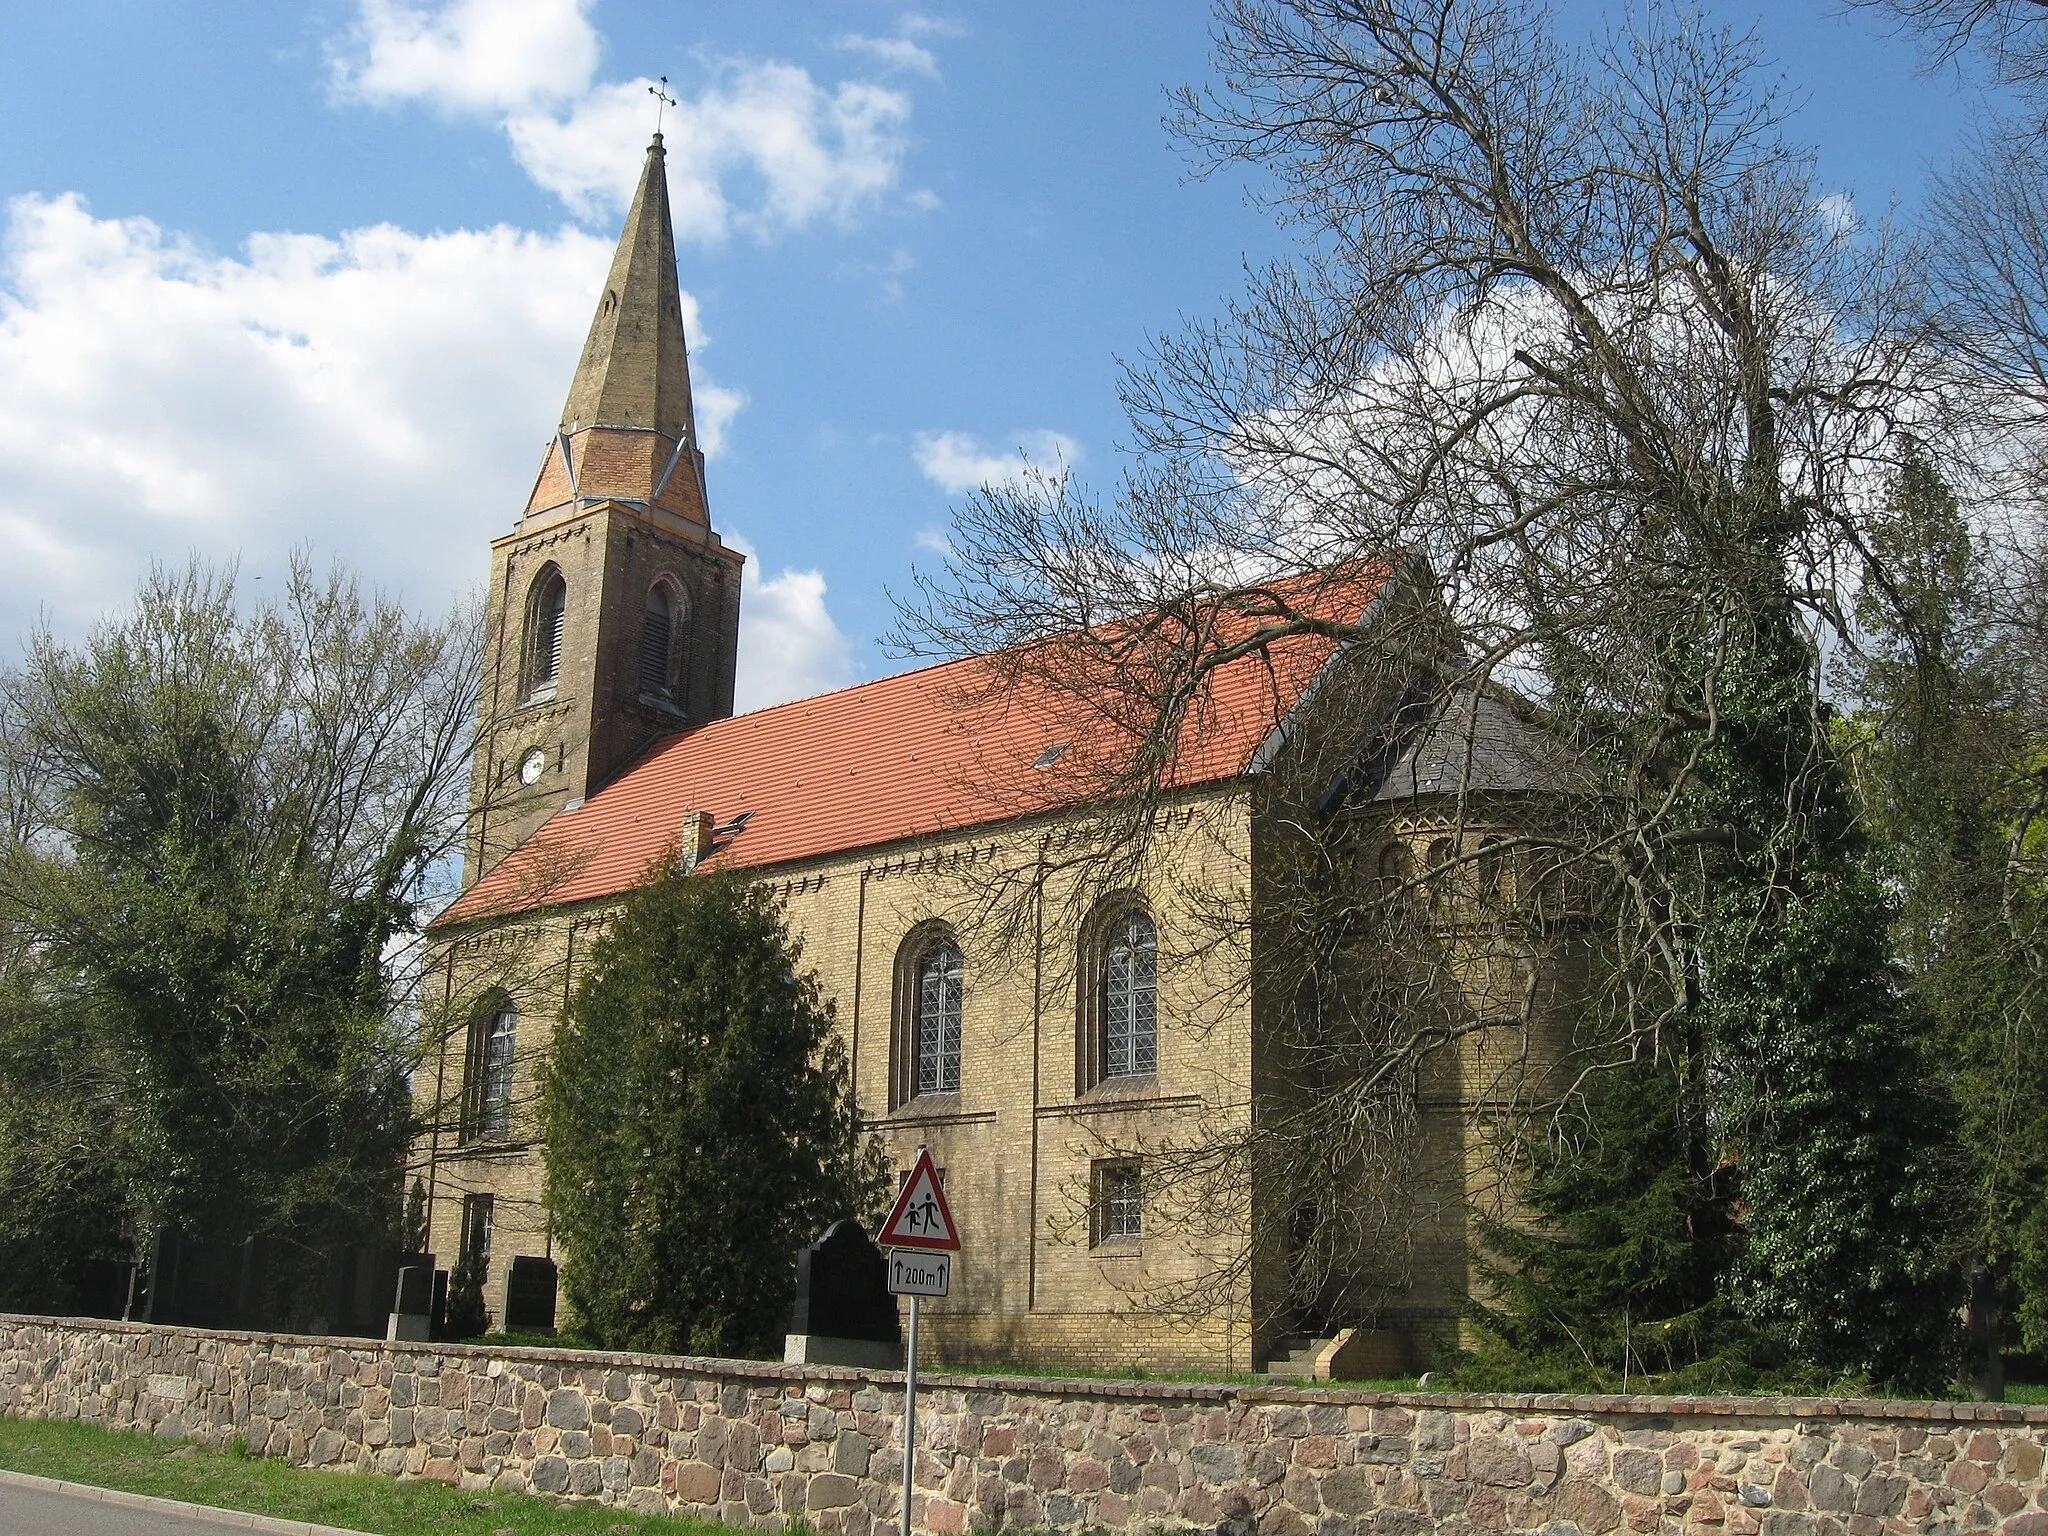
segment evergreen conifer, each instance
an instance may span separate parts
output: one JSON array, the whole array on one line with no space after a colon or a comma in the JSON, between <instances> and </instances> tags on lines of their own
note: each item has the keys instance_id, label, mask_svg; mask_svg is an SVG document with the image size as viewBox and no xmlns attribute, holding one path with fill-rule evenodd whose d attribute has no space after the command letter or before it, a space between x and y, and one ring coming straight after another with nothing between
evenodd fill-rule
<instances>
[{"instance_id":1,"label":"evergreen conifer","mask_svg":"<svg viewBox=\"0 0 2048 1536\"><path fill-rule=\"evenodd\" d=\"M1455 1375L1458 1385L1479 1390L1739 1391L1770 1361L1761 1340L1731 1307L1724 1279L1738 1237L1730 1219L1734 1179L1707 1132L1698 1054L1647 1045L1641 1057L1599 1075L1590 1094L1559 1118L1530 1123L1516 1158L1526 1218L1481 1222L1480 1291L1470 1309L1483 1343Z\"/></svg>"},{"instance_id":2,"label":"evergreen conifer","mask_svg":"<svg viewBox=\"0 0 2048 1536\"><path fill-rule=\"evenodd\" d=\"M580 1332L602 1347L710 1354L779 1356L793 1292L796 1253L837 1218L872 1216L888 1177L877 1142L862 1134L843 1052L831 1032L832 1011L768 891L728 872L689 872L668 860L626 903L593 950L544 1070L543 1109L549 1198L557 1235L566 1251L563 1286Z\"/></svg>"}]
</instances>

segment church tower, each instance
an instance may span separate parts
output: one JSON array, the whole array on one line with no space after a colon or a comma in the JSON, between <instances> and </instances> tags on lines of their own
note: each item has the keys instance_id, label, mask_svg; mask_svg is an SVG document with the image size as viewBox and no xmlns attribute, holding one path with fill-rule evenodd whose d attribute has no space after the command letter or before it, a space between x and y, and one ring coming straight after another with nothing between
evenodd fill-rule
<instances>
[{"instance_id":1,"label":"church tower","mask_svg":"<svg viewBox=\"0 0 2048 1536\"><path fill-rule=\"evenodd\" d=\"M493 543L484 679L465 888L556 814L596 793L663 735L732 713L742 556L724 546L710 524L704 462L695 427L661 135L655 134L562 414L515 530Z\"/></svg>"}]
</instances>

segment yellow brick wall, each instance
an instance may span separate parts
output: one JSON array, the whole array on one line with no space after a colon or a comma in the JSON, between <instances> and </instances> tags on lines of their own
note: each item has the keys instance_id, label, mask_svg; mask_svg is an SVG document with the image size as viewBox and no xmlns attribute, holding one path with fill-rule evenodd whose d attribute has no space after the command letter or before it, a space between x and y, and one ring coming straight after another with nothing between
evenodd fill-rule
<instances>
[{"instance_id":1,"label":"yellow brick wall","mask_svg":"<svg viewBox=\"0 0 2048 1536\"><path fill-rule=\"evenodd\" d=\"M1249 820L1241 791L1202 795L1162 815L1149 856L1127 884L1151 909L1160 939L1158 1071L1152 1080L1077 1091L1076 954L1091 895L1077 875L1072 826L1032 825L765 872L783 897L791 929L834 1004L862 1106L899 1168L931 1145L965 1241L952 1296L929 1305L930 1334L945 1357L1249 1369L1251 1338L1245 1297L1195 1324L1156 1316L1147 1299L1163 1283L1184 1282L1241 1255L1242 1244L1157 1234L1091 1251L1086 1208L1092 1160L1193 1136L1248 1112L1250 1028L1242 955L1217 942L1199 908L1201 894L1236 889L1249 862ZM539 1148L530 1140L533 1069L604 911L552 914L443 942L435 960L445 1037L416 1091L453 1115L466 1059L462 1023L502 986L519 1000L514 1136L503 1148L459 1149L446 1129L420 1149L432 1168L432 1244L445 1267L458 1249L463 1195L488 1192L495 1198L494 1259L486 1304L502 1315L504 1275L514 1254L550 1254ZM958 1095L890 1106L897 962L906 935L935 920L953 928L964 955L962 1084Z\"/></svg>"},{"instance_id":2,"label":"yellow brick wall","mask_svg":"<svg viewBox=\"0 0 2048 1536\"><path fill-rule=\"evenodd\" d=\"M1259 1365L1285 1325L1285 1252L1268 1247L1255 1293L1247 1254L1252 1223L1277 1232L1282 1213L1224 1212L1216 1230L1194 1230L1162 1219L1149 1186L1146 1235L1137 1242L1090 1247L1087 1208L1093 1161L1207 1141L1243 1126L1252 1099L1254 1024L1244 932L1254 819L1242 788L1196 793L1162 814L1144 862L1118 886L1143 898L1159 926L1159 1069L1154 1080L1077 1089L1077 958L1096 889L1087 822L1077 817L991 830L761 872L782 897L791 929L834 1006L862 1108L900 1170L929 1143L966 1239L952 1296L928 1305L929 1332L942 1359L1242 1370ZM1388 1295L1381 1324L1408 1333L1417 1366L1459 1335L1458 1301L1472 1285L1471 1212L1516 1214L1511 1192L1501 1185L1496 1132L1502 1110L1555 1089L1546 1079L1570 1046L1571 966L1546 955L1533 1028L1476 1033L1425 1064L1410 1162L1405 1255L1388 1258L1407 1280ZM597 904L443 942L435 974L454 1021L418 1092L455 1106L464 1067L463 1021L500 985L519 998L514 1138L502 1148L463 1151L446 1129L419 1150L432 1167L433 1247L446 1266L458 1249L463 1194L491 1192L496 1215L489 1307L501 1316L506 1263L514 1254L551 1254L538 1145L530 1140L534 1068L607 909ZM907 936L936 921L952 928L965 963L960 1093L892 1105L899 955ZM1519 1009L1534 955L1453 901L1435 918L1458 1007L1490 1016ZM1167 1314L1161 1299L1220 1274L1198 1315ZM1443 830L1425 817L1402 816L1388 830L1422 845Z\"/></svg>"}]
</instances>

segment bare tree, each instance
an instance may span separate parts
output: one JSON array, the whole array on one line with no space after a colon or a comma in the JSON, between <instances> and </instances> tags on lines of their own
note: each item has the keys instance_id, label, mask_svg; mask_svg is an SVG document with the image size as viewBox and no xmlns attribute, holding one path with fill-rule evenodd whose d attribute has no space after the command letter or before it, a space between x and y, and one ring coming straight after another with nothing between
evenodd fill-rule
<instances>
[{"instance_id":1,"label":"bare tree","mask_svg":"<svg viewBox=\"0 0 2048 1536\"><path fill-rule=\"evenodd\" d=\"M1226 1187L1315 1232L1289 1261L1298 1303L1313 1304L1365 1250L1388 1251L1356 1189L1413 1190L1387 1149L1403 1145L1433 1072L1462 1078L1468 1112L1507 1123L1568 1104L1601 1065L1632 1057L1665 1030L1700 1037L1709 1016L1760 1018L1708 964L1707 944L1758 944L1793 920L1848 844L1819 658L1848 627L1842 592L1872 568L1862 518L1909 438L1948 441L1960 395L1922 307L1919 258L1888 233L1829 216L1752 41L1673 8L1580 49L1562 43L1545 17L1509 0L1231 0L1219 9L1219 88L1182 95L1177 130L1209 167L1251 166L1301 240L1297 259L1259 273L1224 317L1164 338L1124 385L1137 448L1119 493L1097 501L1060 475L975 495L958 512L947 566L923 580L901 626L908 648L945 655L1005 650L1009 680L1065 696L1127 747L1098 764L1105 870L1139 858L1215 676L1249 654L1286 668L1302 644L1345 648L1344 684L1316 697L1323 734L1264 789L1273 828L1252 983L1295 1005L1277 1040L1283 1112L1176 1154L1182 1203L1213 1212ZM1441 804L1423 814L1382 797L1386 756L1413 747L1416 725L1435 726ZM1709 1103L1704 1074L1694 1083L1703 1140L1746 1132L1758 1159L1768 1104ZM1399 569L1403 601L1346 611L1345 585ZM1505 740L1544 761L1513 783L1477 771ZM1433 899L1430 944L1403 936Z\"/></svg>"},{"instance_id":2,"label":"bare tree","mask_svg":"<svg viewBox=\"0 0 2048 1536\"><path fill-rule=\"evenodd\" d=\"M1994 80L2032 94L2048 85L2048 0L1843 0L1847 7L1886 13L1923 42L1930 63L1939 66L1955 63L1966 54L1979 53L1991 67Z\"/></svg>"}]
</instances>

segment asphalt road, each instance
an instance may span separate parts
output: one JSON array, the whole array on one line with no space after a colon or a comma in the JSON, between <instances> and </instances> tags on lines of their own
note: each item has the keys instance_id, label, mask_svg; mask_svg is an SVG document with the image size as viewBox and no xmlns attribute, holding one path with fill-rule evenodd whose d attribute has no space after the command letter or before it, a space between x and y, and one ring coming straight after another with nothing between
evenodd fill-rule
<instances>
[{"instance_id":1,"label":"asphalt road","mask_svg":"<svg viewBox=\"0 0 2048 1536\"><path fill-rule=\"evenodd\" d=\"M238 1531L248 1536L248 1527L201 1518L147 1512L77 1496L0 1484L0 1532L8 1536L225 1536Z\"/></svg>"}]
</instances>

